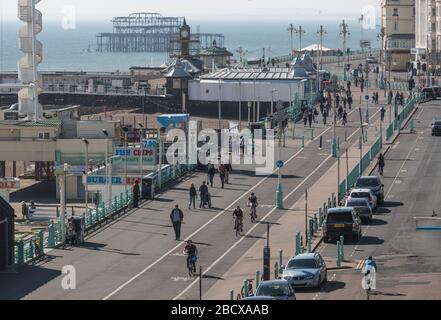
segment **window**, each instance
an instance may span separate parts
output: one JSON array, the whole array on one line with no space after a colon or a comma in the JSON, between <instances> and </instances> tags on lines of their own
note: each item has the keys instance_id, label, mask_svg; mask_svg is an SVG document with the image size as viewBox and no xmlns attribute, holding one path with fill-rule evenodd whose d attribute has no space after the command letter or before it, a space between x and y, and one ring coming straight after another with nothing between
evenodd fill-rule
<instances>
[{"instance_id":1,"label":"window","mask_svg":"<svg viewBox=\"0 0 441 320\"><path fill-rule=\"evenodd\" d=\"M431 25L431 30L432 32L436 32L436 25L437 24L433 23Z\"/></svg>"},{"instance_id":2,"label":"window","mask_svg":"<svg viewBox=\"0 0 441 320\"><path fill-rule=\"evenodd\" d=\"M398 17L398 8L393 8L393 15L394 17Z\"/></svg>"},{"instance_id":3,"label":"window","mask_svg":"<svg viewBox=\"0 0 441 320\"><path fill-rule=\"evenodd\" d=\"M42 132L38 133L38 139L45 140L49 140L50 138L50 133L48 132Z\"/></svg>"}]
</instances>

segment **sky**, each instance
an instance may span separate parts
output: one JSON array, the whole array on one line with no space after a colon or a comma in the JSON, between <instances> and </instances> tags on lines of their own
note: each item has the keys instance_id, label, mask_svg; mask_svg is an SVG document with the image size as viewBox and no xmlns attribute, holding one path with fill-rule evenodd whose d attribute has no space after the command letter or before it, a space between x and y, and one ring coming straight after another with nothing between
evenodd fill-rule
<instances>
[{"instance_id":1,"label":"sky","mask_svg":"<svg viewBox=\"0 0 441 320\"><path fill-rule=\"evenodd\" d=\"M273 20L282 19L286 20L293 19L301 20L340 19L355 19L360 16L364 6L374 6L377 11L375 15L379 16L380 0L274 0L268 1L258 0L136 0L42 0L36 7L44 13L44 20L60 20L74 9L76 20L108 20L115 16L125 16L134 12L157 12L164 15L177 16L185 16L190 19L217 19L221 20L238 19L254 20L258 19ZM0 20L15 20L17 13L17 0L0 0Z\"/></svg>"}]
</instances>

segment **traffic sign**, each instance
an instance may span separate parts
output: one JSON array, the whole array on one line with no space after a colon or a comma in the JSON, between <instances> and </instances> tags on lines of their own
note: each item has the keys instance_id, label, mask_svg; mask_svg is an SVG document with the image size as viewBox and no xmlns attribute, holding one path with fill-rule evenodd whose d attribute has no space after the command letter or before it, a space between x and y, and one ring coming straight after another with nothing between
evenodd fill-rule
<instances>
[{"instance_id":1,"label":"traffic sign","mask_svg":"<svg viewBox=\"0 0 441 320\"><path fill-rule=\"evenodd\" d=\"M282 160L278 160L276 164L278 168L283 168L284 166L284 162Z\"/></svg>"},{"instance_id":2,"label":"traffic sign","mask_svg":"<svg viewBox=\"0 0 441 320\"><path fill-rule=\"evenodd\" d=\"M366 101L368 101L370 97L368 96L370 95L366 95L365 98Z\"/></svg>"}]
</instances>

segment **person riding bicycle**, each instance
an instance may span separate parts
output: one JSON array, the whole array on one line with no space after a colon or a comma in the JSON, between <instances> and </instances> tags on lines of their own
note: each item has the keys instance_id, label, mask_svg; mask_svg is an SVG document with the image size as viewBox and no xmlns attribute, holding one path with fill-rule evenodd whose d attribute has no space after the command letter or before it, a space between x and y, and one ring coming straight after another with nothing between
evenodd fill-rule
<instances>
[{"instance_id":1,"label":"person riding bicycle","mask_svg":"<svg viewBox=\"0 0 441 320\"><path fill-rule=\"evenodd\" d=\"M184 249L184 252L187 256L187 266L193 265L193 272L196 272L196 267L195 263L198 253L197 247L192 243L192 240L188 240L186 245Z\"/></svg>"},{"instance_id":2,"label":"person riding bicycle","mask_svg":"<svg viewBox=\"0 0 441 320\"><path fill-rule=\"evenodd\" d=\"M241 222L240 224L241 228L240 232L243 232L243 212L239 205L233 212L233 217L236 221ZM236 231L236 222L234 228Z\"/></svg>"}]
</instances>

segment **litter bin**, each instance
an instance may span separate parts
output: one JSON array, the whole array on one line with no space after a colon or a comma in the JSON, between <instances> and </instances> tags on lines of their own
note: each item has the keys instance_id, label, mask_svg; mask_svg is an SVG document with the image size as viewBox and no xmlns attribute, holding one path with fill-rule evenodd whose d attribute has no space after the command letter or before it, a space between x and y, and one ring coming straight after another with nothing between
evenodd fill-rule
<instances>
[{"instance_id":1,"label":"litter bin","mask_svg":"<svg viewBox=\"0 0 441 320\"><path fill-rule=\"evenodd\" d=\"M152 177L145 177L142 182L142 199L153 199L154 193L154 178Z\"/></svg>"},{"instance_id":2,"label":"litter bin","mask_svg":"<svg viewBox=\"0 0 441 320\"><path fill-rule=\"evenodd\" d=\"M85 222L84 218L79 216L75 216L77 217L74 217L75 230L76 234L76 240L78 245L80 245L84 243L84 238Z\"/></svg>"}]
</instances>

